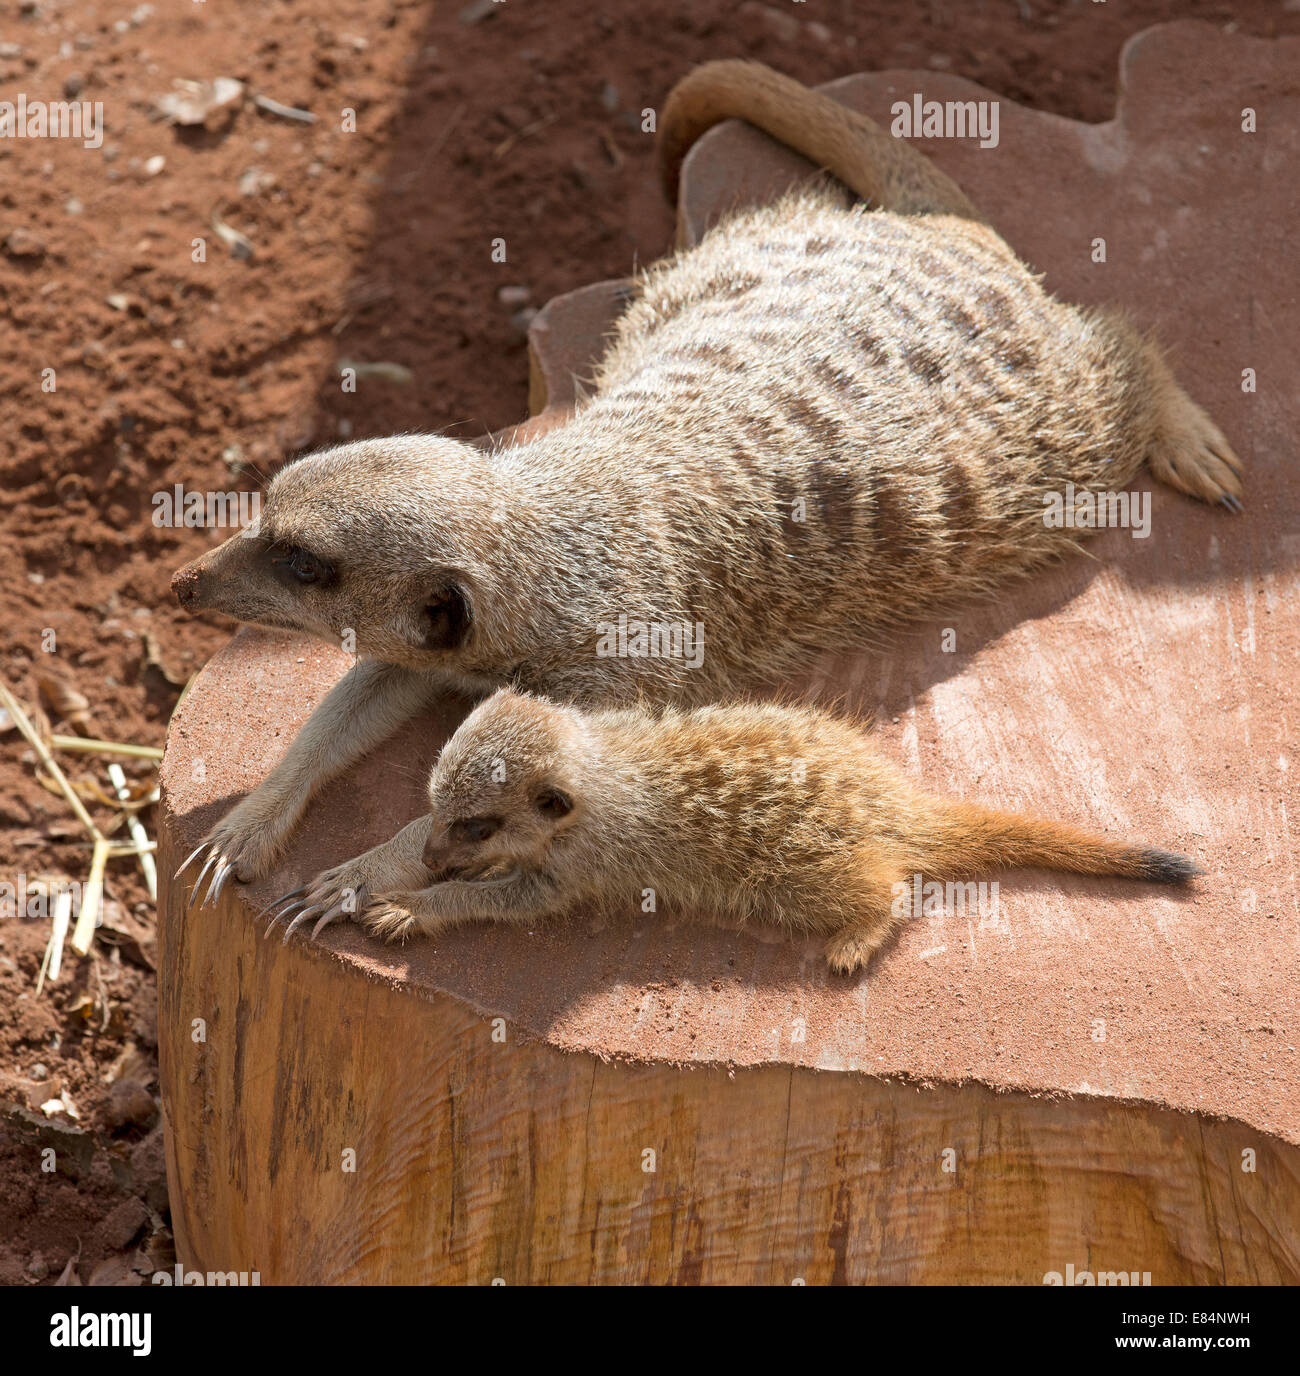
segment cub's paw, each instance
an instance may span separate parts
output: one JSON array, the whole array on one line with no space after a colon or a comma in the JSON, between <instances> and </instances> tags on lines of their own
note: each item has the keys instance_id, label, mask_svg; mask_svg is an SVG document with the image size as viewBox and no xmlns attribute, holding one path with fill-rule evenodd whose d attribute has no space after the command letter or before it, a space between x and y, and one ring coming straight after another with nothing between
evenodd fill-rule
<instances>
[{"instance_id":1,"label":"cub's paw","mask_svg":"<svg viewBox=\"0 0 1300 1376\"><path fill-rule=\"evenodd\" d=\"M293 830L297 819L262 801L254 794L236 807L212 829L176 872L177 879L201 856L206 856L187 903L191 907L199 901L205 878L212 874L202 898L202 907L214 904L232 875L245 884L268 873L280 857Z\"/></svg>"},{"instance_id":2,"label":"cub's paw","mask_svg":"<svg viewBox=\"0 0 1300 1376\"><path fill-rule=\"evenodd\" d=\"M850 974L865 967L886 938L887 933L875 932L865 932L859 928L845 928L828 939L824 948L829 969L836 974Z\"/></svg>"},{"instance_id":3,"label":"cub's paw","mask_svg":"<svg viewBox=\"0 0 1300 1376\"><path fill-rule=\"evenodd\" d=\"M371 934L388 942L399 942L427 931L429 927L417 918L412 910L416 905L417 894L393 892L376 896L362 918L363 924Z\"/></svg>"}]
</instances>

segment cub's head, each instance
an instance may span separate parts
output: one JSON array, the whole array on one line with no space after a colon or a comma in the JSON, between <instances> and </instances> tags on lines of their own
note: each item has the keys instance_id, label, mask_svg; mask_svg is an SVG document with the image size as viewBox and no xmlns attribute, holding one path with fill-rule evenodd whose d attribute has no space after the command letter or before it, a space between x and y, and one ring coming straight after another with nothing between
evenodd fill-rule
<instances>
[{"instance_id":1,"label":"cub's head","mask_svg":"<svg viewBox=\"0 0 1300 1376\"><path fill-rule=\"evenodd\" d=\"M353 652L418 669L453 668L480 634L495 587L492 553L495 528L502 529L495 475L487 455L471 446L440 437L418 436L365 441L304 457L281 470L264 494L258 520L213 550L180 568L172 578L172 590L186 611L217 611L247 623L314 634Z\"/></svg>"},{"instance_id":2,"label":"cub's head","mask_svg":"<svg viewBox=\"0 0 1300 1376\"><path fill-rule=\"evenodd\" d=\"M553 844L582 822L586 772L591 748L585 727L578 713L545 700L504 688L478 706L451 737L433 769L428 788L432 827L423 857L435 882L451 879L488 881L510 877L517 871L543 869Z\"/></svg>"}]
</instances>

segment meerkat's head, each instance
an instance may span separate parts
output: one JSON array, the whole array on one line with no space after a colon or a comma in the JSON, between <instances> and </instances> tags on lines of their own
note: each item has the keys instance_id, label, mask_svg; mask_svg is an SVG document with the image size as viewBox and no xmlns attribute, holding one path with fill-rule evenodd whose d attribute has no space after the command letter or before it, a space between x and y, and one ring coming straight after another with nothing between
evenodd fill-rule
<instances>
[{"instance_id":1,"label":"meerkat's head","mask_svg":"<svg viewBox=\"0 0 1300 1376\"><path fill-rule=\"evenodd\" d=\"M287 466L269 484L256 521L212 551L185 565L171 579L179 604L192 612L213 610L247 623L314 634L356 653L419 669L453 668L479 630L479 621L494 592L494 575L504 562L495 556L504 526L490 458L471 446L442 437L410 436L359 442L308 456Z\"/></svg>"},{"instance_id":2,"label":"meerkat's head","mask_svg":"<svg viewBox=\"0 0 1300 1376\"><path fill-rule=\"evenodd\" d=\"M593 746L581 717L570 708L504 688L478 706L451 737L433 769L428 788L432 825L423 858L436 882L449 879L490 880L544 867L553 844L581 824L585 807L587 771L592 765Z\"/></svg>"}]
</instances>

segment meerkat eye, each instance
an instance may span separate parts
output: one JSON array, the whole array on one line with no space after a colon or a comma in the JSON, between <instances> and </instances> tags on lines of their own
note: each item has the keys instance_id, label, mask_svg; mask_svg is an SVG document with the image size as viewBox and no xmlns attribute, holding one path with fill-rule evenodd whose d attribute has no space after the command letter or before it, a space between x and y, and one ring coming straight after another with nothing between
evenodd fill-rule
<instances>
[{"instance_id":1,"label":"meerkat eye","mask_svg":"<svg viewBox=\"0 0 1300 1376\"><path fill-rule=\"evenodd\" d=\"M329 565L306 549L297 546L278 544L271 548L270 555L272 564L285 575L302 584L326 583L332 572Z\"/></svg>"},{"instance_id":2,"label":"meerkat eye","mask_svg":"<svg viewBox=\"0 0 1300 1376\"><path fill-rule=\"evenodd\" d=\"M498 831L501 825L501 818L485 816L465 819L454 824L454 829L457 834L457 839L469 843L477 843L486 840Z\"/></svg>"},{"instance_id":3,"label":"meerkat eye","mask_svg":"<svg viewBox=\"0 0 1300 1376\"><path fill-rule=\"evenodd\" d=\"M564 793L557 789L546 789L535 798L535 805L539 812L547 816L557 818L567 815L572 809L572 802Z\"/></svg>"}]
</instances>

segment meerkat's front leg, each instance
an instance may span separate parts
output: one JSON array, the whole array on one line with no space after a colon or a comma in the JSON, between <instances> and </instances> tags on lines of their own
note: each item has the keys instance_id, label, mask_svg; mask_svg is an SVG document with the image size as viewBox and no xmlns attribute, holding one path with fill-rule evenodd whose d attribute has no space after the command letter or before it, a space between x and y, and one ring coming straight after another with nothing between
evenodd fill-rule
<instances>
[{"instance_id":1,"label":"meerkat's front leg","mask_svg":"<svg viewBox=\"0 0 1300 1376\"><path fill-rule=\"evenodd\" d=\"M283 850L312 796L329 780L343 772L424 706L434 687L428 676L392 664L362 660L334 686L299 732L283 758L263 782L220 821L177 871L177 878L203 851L208 853L189 900L194 905L206 876L213 871L204 902L214 902L232 873L243 883L267 873Z\"/></svg>"},{"instance_id":2,"label":"meerkat's front leg","mask_svg":"<svg viewBox=\"0 0 1300 1376\"><path fill-rule=\"evenodd\" d=\"M541 875L534 872L516 872L499 879L443 882L420 890L379 893L359 918L369 931L387 940L400 940L419 933L433 934L446 927L467 921L524 921L552 915L559 910L555 888Z\"/></svg>"}]
</instances>

